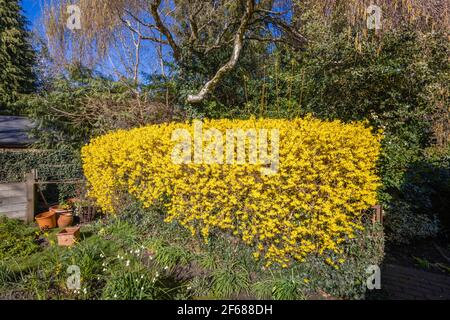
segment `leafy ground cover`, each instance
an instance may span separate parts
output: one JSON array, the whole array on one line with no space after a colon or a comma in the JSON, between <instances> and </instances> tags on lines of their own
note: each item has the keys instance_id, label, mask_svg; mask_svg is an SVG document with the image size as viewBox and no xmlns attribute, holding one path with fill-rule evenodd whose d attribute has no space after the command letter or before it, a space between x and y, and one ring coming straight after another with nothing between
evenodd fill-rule
<instances>
[{"instance_id":1,"label":"leafy ground cover","mask_svg":"<svg viewBox=\"0 0 450 320\"><path fill-rule=\"evenodd\" d=\"M81 226L80 242L69 248L56 246L56 229L46 232L37 231L36 225L28 225L4 218L0 222L0 236L2 240L2 258L0 264L0 297L11 299L228 299L258 298L275 299L307 299L314 296L327 294L340 298L362 298L365 294L365 270L368 264L376 264L381 261L383 252L383 236L379 225L369 225L346 245L346 262L338 269L327 264L318 257L312 257L304 263L298 263L289 268L266 268L262 262L255 261L251 249L233 238L212 235L208 244L191 236L189 232L177 224L164 222L164 210L156 206L145 210L133 205L119 215ZM66 270L73 265L79 266L81 273L81 287L77 290L68 290L67 280L70 275ZM20 239L14 242L7 242L9 238Z\"/></svg>"}]
</instances>

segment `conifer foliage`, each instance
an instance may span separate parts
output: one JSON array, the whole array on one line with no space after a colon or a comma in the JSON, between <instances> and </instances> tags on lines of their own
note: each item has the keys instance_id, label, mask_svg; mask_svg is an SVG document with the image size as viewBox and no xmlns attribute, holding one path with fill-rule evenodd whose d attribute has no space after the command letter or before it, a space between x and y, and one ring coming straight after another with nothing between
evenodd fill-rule
<instances>
[{"instance_id":1,"label":"conifer foliage","mask_svg":"<svg viewBox=\"0 0 450 320\"><path fill-rule=\"evenodd\" d=\"M18 0L0 0L0 112L4 113L7 109L9 105L17 100L19 94L31 92L35 84L35 78L33 68L35 57L33 50L29 42L29 34L26 28L27 21L22 14Z\"/></svg>"}]
</instances>

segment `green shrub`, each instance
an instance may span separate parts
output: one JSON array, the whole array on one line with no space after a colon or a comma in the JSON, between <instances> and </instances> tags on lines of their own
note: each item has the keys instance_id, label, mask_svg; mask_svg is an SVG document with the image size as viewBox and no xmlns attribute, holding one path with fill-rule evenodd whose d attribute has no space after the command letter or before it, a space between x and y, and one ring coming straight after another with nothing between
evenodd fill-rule
<instances>
[{"instance_id":1,"label":"green shrub","mask_svg":"<svg viewBox=\"0 0 450 320\"><path fill-rule=\"evenodd\" d=\"M6 288L13 283L16 283L20 281L20 274L17 273L12 270L10 264L11 262L6 263L8 262L1 260L0 261L0 289L4 289Z\"/></svg>"},{"instance_id":2,"label":"green shrub","mask_svg":"<svg viewBox=\"0 0 450 320\"><path fill-rule=\"evenodd\" d=\"M449 179L448 152L445 157L447 165L426 155L428 147L435 144L445 149L450 141L449 123L450 115L448 109L450 94L450 65L448 61L450 46L446 35L438 32L421 33L410 27L387 31L379 36L362 39L348 29L330 28L318 21L311 22L305 21L302 31L309 38L322 40L311 42L303 52L295 53L281 49L272 56L274 65L277 60L280 68L268 68L268 78L263 80L258 79L249 84L249 92L254 93L246 107L240 109L241 116L246 113L284 117L290 117L308 113L324 119L340 119L344 121L367 119L376 128L383 128L385 135L379 167L383 185L378 198L386 209L387 239L404 242L421 238L432 237L437 234L436 224L450 225L449 209L443 200L448 194Z\"/></svg>"},{"instance_id":3,"label":"green shrub","mask_svg":"<svg viewBox=\"0 0 450 320\"><path fill-rule=\"evenodd\" d=\"M20 220L10 219L0 215L0 260L6 260L10 258L15 258L28 256L36 252L40 249L35 240L36 236L34 229L29 227Z\"/></svg>"},{"instance_id":4,"label":"green shrub","mask_svg":"<svg viewBox=\"0 0 450 320\"><path fill-rule=\"evenodd\" d=\"M417 145L409 144L397 139L388 139L392 143L385 145L382 160L382 171L383 187L380 191L379 197L385 208L385 220L386 234L388 239L397 243L407 243L418 240L435 237L444 232L450 232L450 205L447 199L450 197L450 154L446 152L433 154L433 149L421 149Z\"/></svg>"},{"instance_id":5,"label":"green shrub","mask_svg":"<svg viewBox=\"0 0 450 320\"><path fill-rule=\"evenodd\" d=\"M397 200L386 209L386 215L388 238L390 240L400 244L408 243L414 240L424 239L437 236L440 230L440 223L437 217L432 218L426 213L420 213L416 214L407 201Z\"/></svg>"}]
</instances>

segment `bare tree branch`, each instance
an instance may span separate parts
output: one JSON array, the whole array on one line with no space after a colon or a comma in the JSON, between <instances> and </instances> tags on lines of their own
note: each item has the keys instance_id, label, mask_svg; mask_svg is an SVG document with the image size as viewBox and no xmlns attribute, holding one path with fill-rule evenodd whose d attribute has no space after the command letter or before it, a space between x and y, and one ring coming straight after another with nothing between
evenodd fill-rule
<instances>
[{"instance_id":1,"label":"bare tree branch","mask_svg":"<svg viewBox=\"0 0 450 320\"><path fill-rule=\"evenodd\" d=\"M274 17L268 16L266 20L270 22L275 26L276 26L282 30L286 35L290 37L293 42L297 42L297 44L293 43L294 46L302 45L309 41L300 33L296 30L295 25L291 25L287 23L281 19L277 17Z\"/></svg>"},{"instance_id":2,"label":"bare tree branch","mask_svg":"<svg viewBox=\"0 0 450 320\"><path fill-rule=\"evenodd\" d=\"M122 18L120 18L127 28L134 33L142 40L149 40L154 42L163 44L167 45L169 44L168 42L157 38L152 36L143 35L140 31L133 27L129 21Z\"/></svg>"},{"instance_id":3,"label":"bare tree branch","mask_svg":"<svg viewBox=\"0 0 450 320\"><path fill-rule=\"evenodd\" d=\"M161 0L154 0L150 5L150 7L151 13L155 21L156 26L159 32L161 32L166 38L168 43L172 49L175 60L180 61L181 59L181 51L179 47L175 41L171 33L167 27L166 27L161 18L159 14L158 9L161 3Z\"/></svg>"},{"instance_id":4,"label":"bare tree branch","mask_svg":"<svg viewBox=\"0 0 450 320\"><path fill-rule=\"evenodd\" d=\"M212 79L208 81L196 95L189 95L187 99L188 103L198 103L204 100L205 96L213 90L217 85L220 80L231 70L235 67L239 58L243 45L243 41L245 33L247 29L248 24L252 17L255 9L255 0L246 0L246 9L241 21L239 28L235 36L234 41L233 51L229 61L218 70Z\"/></svg>"},{"instance_id":5,"label":"bare tree branch","mask_svg":"<svg viewBox=\"0 0 450 320\"><path fill-rule=\"evenodd\" d=\"M191 29L191 42L198 40L198 35L199 29L196 20L197 15L200 13L203 8L203 2L196 11L188 15L190 16L189 17L189 22Z\"/></svg>"},{"instance_id":6,"label":"bare tree branch","mask_svg":"<svg viewBox=\"0 0 450 320\"><path fill-rule=\"evenodd\" d=\"M146 22L145 22L141 19L128 10L126 10L124 11L140 24L149 28L155 28L157 27L153 24Z\"/></svg>"},{"instance_id":7,"label":"bare tree branch","mask_svg":"<svg viewBox=\"0 0 450 320\"><path fill-rule=\"evenodd\" d=\"M133 73L133 80L135 85L137 85L139 80L139 70L140 60L141 42L142 38L140 34L139 33L138 37L136 41L134 41L135 49L135 63ZM140 26L139 24L138 29L139 32L140 33Z\"/></svg>"}]
</instances>

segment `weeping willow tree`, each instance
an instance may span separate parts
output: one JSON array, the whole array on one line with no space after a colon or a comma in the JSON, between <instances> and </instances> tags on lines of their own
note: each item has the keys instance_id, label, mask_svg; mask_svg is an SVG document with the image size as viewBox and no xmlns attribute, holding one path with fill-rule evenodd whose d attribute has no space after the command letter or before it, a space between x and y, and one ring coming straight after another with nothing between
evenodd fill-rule
<instances>
[{"instance_id":1,"label":"weeping willow tree","mask_svg":"<svg viewBox=\"0 0 450 320\"><path fill-rule=\"evenodd\" d=\"M61 63L69 61L93 65L106 59L113 60L109 55L113 51L121 54L121 63L136 82L140 64L140 53L144 42L149 43L161 53L166 55L166 60L192 72L202 73L202 69L197 65L210 65L211 56L219 56L219 62L201 78L203 82L196 92L187 97L187 102L196 103L204 101L237 65L245 46L257 43L269 50L278 45L288 46L295 50L303 50L309 41L316 41L321 39L308 39L302 32L302 21L310 18L312 12L331 27L340 25L356 31L363 37L369 32L366 26L367 17L373 13L366 9L372 2L382 9L382 31L393 29L404 23L413 24L418 30L449 29L448 2L444 0L421 1L411 0L386 0L372 1L350 0L305 0L215 0L211 1L195 0L80 0L76 2L81 12L81 29L72 31L67 28L67 7L73 2L68 0L47 0L44 12L44 23L51 50Z\"/></svg>"},{"instance_id":2,"label":"weeping willow tree","mask_svg":"<svg viewBox=\"0 0 450 320\"><path fill-rule=\"evenodd\" d=\"M350 26L358 26L363 30L367 20L367 16L375 13L373 6L377 6L381 9L382 29L386 31L397 28L403 24L413 25L418 30L423 31L437 29L444 29L449 30L449 3L445 0L345 0L331 0L321 1L307 0L305 1L297 1L299 6L304 8L313 6L322 12L323 16L330 21L337 18L337 14L341 16L341 21L345 21Z\"/></svg>"},{"instance_id":3,"label":"weeping willow tree","mask_svg":"<svg viewBox=\"0 0 450 320\"><path fill-rule=\"evenodd\" d=\"M137 2L121 0L107 1L97 1L81 0L76 4L80 9L81 16L78 18L82 25L80 30L68 28L68 24L72 23L72 17L68 6L72 5L72 1L62 0L49 0L44 2L44 7L42 11L42 22L44 26L49 50L56 65L63 68L69 65L75 64L86 66L91 68L97 64L104 61L108 52L118 41L117 36L123 29L118 12L123 12L130 9L137 10Z\"/></svg>"}]
</instances>

